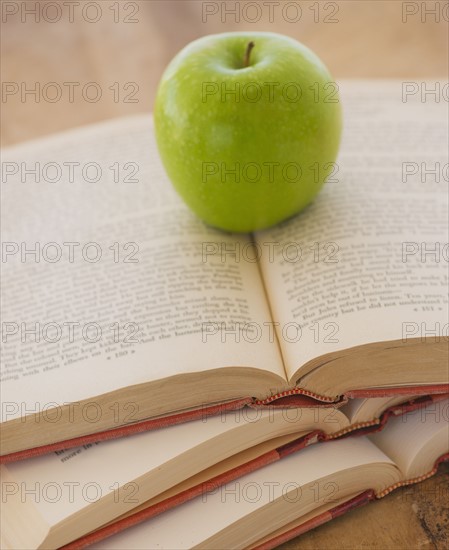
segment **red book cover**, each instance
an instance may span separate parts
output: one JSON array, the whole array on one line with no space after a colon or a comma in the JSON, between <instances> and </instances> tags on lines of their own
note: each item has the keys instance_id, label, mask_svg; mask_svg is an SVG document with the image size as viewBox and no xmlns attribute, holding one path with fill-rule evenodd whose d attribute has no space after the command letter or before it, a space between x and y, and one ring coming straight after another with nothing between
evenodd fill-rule
<instances>
[{"instance_id":1,"label":"red book cover","mask_svg":"<svg viewBox=\"0 0 449 550\"><path fill-rule=\"evenodd\" d=\"M264 466L268 465L319 441L330 441L337 436L328 437L322 431L315 431L268 452L239 466L157 503L115 521L64 546L62 550L80 550L126 529L155 517L164 512L204 494L213 491L222 486ZM432 470L419 478L403 482L387 489L381 495L375 495L373 491L367 491L351 500L323 513L292 530L277 537L261 546L259 550L272 548L352 509L376 498L380 498L400 486L419 482L435 474L440 462L449 460L449 453L439 458ZM414 402L391 407L384 412L379 422L370 426L364 426L351 433L351 435L365 435L382 429L392 415L404 414L428 406L432 403L448 397L428 396Z\"/></svg>"},{"instance_id":2,"label":"red book cover","mask_svg":"<svg viewBox=\"0 0 449 550\"><path fill-rule=\"evenodd\" d=\"M449 392L449 385L442 385L363 390L354 390L344 395L338 403L332 402L320 402L302 390L290 390L262 401L256 401L249 397L212 405L174 414L167 416L150 419L87 435L61 441L47 445L32 448L0 456L0 464L12 462L92 443L114 439L185 422L199 419L248 406L253 407L280 407L284 408L295 407L337 407L347 403L349 398L387 397L396 395L413 396L422 395L424 400L427 396L432 396L444 398Z\"/></svg>"},{"instance_id":3,"label":"red book cover","mask_svg":"<svg viewBox=\"0 0 449 550\"><path fill-rule=\"evenodd\" d=\"M324 512L296 527L291 529L268 540L259 545L252 546L252 550L270 550L323 524L350 511L355 508L360 507L378 498L381 498L398 487L420 482L430 477L435 474L438 468L439 464L445 461L449 461L449 452L439 458L436 462L432 470L419 478L406 481L389 488L380 495L376 495L373 490L368 490L349 500L331 509Z\"/></svg>"}]
</instances>

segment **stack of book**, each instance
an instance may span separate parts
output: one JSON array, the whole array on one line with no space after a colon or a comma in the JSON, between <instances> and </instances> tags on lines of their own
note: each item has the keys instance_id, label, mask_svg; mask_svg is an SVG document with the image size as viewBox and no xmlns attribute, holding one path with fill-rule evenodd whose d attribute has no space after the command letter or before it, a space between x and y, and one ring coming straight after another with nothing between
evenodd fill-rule
<instances>
[{"instance_id":1,"label":"stack of book","mask_svg":"<svg viewBox=\"0 0 449 550\"><path fill-rule=\"evenodd\" d=\"M108 122L10 148L3 153L3 274L1 466L2 504L1 540L3 549L34 548L270 548L397 488L427 479L449 455L448 270L448 196L445 176L447 135L444 101L422 102L420 96L403 96L402 82L342 82L346 125L341 155L323 192L303 213L274 228L251 235L229 235L205 226L191 214L172 190L158 159L149 114Z\"/></svg>"}]
</instances>

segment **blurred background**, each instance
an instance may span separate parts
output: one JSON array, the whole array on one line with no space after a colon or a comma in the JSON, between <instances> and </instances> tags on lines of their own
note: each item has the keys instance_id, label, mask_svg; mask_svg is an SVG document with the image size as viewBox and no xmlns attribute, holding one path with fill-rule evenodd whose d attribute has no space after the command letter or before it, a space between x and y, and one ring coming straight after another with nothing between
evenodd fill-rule
<instances>
[{"instance_id":1,"label":"blurred background","mask_svg":"<svg viewBox=\"0 0 449 550\"><path fill-rule=\"evenodd\" d=\"M168 62L187 43L206 34L240 30L260 30L284 33L303 42L317 53L328 66L335 79L350 78L448 79L448 1L354 0L330 1L259 1L139 0L15 1L1 0L2 20L1 46L2 114L1 142L4 146L74 127L116 117L151 111L159 79ZM438 475L422 484L394 492L383 500L352 513L284 545L284 549L302 549L443 548L447 542L445 528L449 523L449 468L444 466Z\"/></svg>"},{"instance_id":2,"label":"blurred background","mask_svg":"<svg viewBox=\"0 0 449 550\"><path fill-rule=\"evenodd\" d=\"M448 1L353 0L333 1L247 1L151 0L106 0L14 1L2 0L2 144L7 145L57 131L113 117L151 110L160 76L170 59L187 43L206 34L240 30L262 30L284 33L304 42L322 58L335 78L448 78Z\"/></svg>"}]
</instances>

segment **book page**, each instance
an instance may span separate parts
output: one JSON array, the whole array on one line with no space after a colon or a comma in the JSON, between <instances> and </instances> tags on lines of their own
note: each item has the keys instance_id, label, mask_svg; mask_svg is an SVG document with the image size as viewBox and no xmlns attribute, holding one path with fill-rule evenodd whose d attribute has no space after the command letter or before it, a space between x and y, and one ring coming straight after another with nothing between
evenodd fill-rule
<instances>
[{"instance_id":1,"label":"book page","mask_svg":"<svg viewBox=\"0 0 449 550\"><path fill-rule=\"evenodd\" d=\"M282 510L286 516L296 500L288 498L289 493L285 488L304 488L296 494L304 502L308 491L316 491L324 503L341 501L345 494L356 494L356 490L351 493L350 488L361 490L374 489L378 493L411 476L405 472L422 448L429 459L434 461L449 446L447 421L449 399L403 416L391 419L382 432L372 435L317 444L243 477L218 489L212 493L198 498L149 521L94 545L95 549L147 549L149 540L152 548L189 548L201 545L221 531L236 530L253 514L259 529L259 540L281 526L275 523L279 516L273 514L267 524L261 522L259 514L263 507L272 504L280 494L288 501ZM332 481L321 482L325 476L350 471L350 477L343 482L343 477L334 477ZM357 468L370 464L374 467L361 474L353 472ZM418 475L428 473L429 469L412 472ZM209 519L208 523L200 520L206 512ZM315 484L305 489L306 484L314 480ZM356 479L361 477L363 481L357 485ZM177 524L176 531L169 528ZM302 516L298 514L291 521ZM421 466L427 466L423 460Z\"/></svg>"},{"instance_id":2,"label":"book page","mask_svg":"<svg viewBox=\"0 0 449 550\"><path fill-rule=\"evenodd\" d=\"M214 463L213 457L214 449L223 437L232 431L237 435L237 431L258 423L269 423L266 430L275 429L276 418L281 419L281 414L265 411L241 410L143 433L124 438L92 444L2 466L23 492L23 499L33 504L48 525L54 525L99 501L108 499L112 510L102 522L102 511L97 508L96 514L87 519L93 521L92 529L120 515L126 510L137 507L158 494L155 485L156 480L162 491ZM25 489L34 486L41 488L53 486L59 493L60 499L42 498L40 492L28 494ZM141 477L152 472L157 475L157 480L153 479L153 483L142 483ZM230 446L216 461L223 460L230 451ZM172 462L178 460L178 467L173 469ZM6 505L8 500L6 491Z\"/></svg>"},{"instance_id":3,"label":"book page","mask_svg":"<svg viewBox=\"0 0 449 550\"><path fill-rule=\"evenodd\" d=\"M41 524L51 528L50 535L45 538L34 530L34 543L28 542L28 547L59 547L126 514L136 513L148 506L156 499L160 501L196 485L206 483L221 473L230 472L267 454L273 459L275 449L313 430L322 429L327 433L336 433L349 424L341 412L322 408L267 410L246 408L238 410L111 441L87 445L1 466L3 503L2 510L7 517L25 517L37 515Z\"/></svg>"},{"instance_id":4,"label":"book page","mask_svg":"<svg viewBox=\"0 0 449 550\"><path fill-rule=\"evenodd\" d=\"M449 453L449 398L402 416L389 419L386 428L382 431L369 436L372 441L398 465L403 475L403 479L408 480L427 474L433 469L436 460L445 453Z\"/></svg>"},{"instance_id":5,"label":"book page","mask_svg":"<svg viewBox=\"0 0 449 550\"><path fill-rule=\"evenodd\" d=\"M380 419L385 411L391 407L410 401L414 398L418 398L421 396L411 396L398 395L394 396L384 397L378 398L374 397L366 398L354 398L349 400L347 404L343 405L340 410L346 415L352 424L370 421L376 419Z\"/></svg>"},{"instance_id":6,"label":"book page","mask_svg":"<svg viewBox=\"0 0 449 550\"><path fill-rule=\"evenodd\" d=\"M397 469L390 459L366 438L355 438L314 445L234 481L165 513L149 521L93 545L94 549L133 549L192 548L203 543L221 531L232 529L240 535L237 523L282 499L284 516L281 520L273 514L269 522L254 521L257 526L252 533L255 541L279 527L274 522L288 523L290 510L294 514L311 495L316 508L323 502L339 501L347 494L351 494L348 487L333 481L319 481L345 470L351 477L353 469L377 463L379 467L375 471L376 479L365 478L365 483L392 481L397 480ZM242 537L238 546L224 545L218 547L246 547ZM216 548L213 544L206 548Z\"/></svg>"},{"instance_id":7,"label":"book page","mask_svg":"<svg viewBox=\"0 0 449 550\"><path fill-rule=\"evenodd\" d=\"M372 342L431 337L447 334L448 307L447 292L449 251L448 238L447 102L430 97L423 103L420 95L403 97L403 83L398 81L342 82L340 89L344 113L344 130L341 151L333 173L315 202L296 217L272 229L257 234L261 266L288 375L293 382L308 371L300 366L321 355Z\"/></svg>"},{"instance_id":8,"label":"book page","mask_svg":"<svg viewBox=\"0 0 449 550\"><path fill-rule=\"evenodd\" d=\"M3 157L3 237L2 260L3 283L2 368L3 401L17 405L8 409L8 419L32 412L47 404L61 404L87 398L122 387L190 372L200 372L228 366L254 368L285 384L285 374L276 338L260 338L252 328L232 329L238 323L243 327L254 318L269 324L271 320L257 264L245 262L227 264L214 247L218 235L228 249L251 246L250 237L228 235L207 227L192 214L175 193L165 175L157 154L151 116L143 115L77 130L5 150ZM226 342L221 341L218 329L223 323L230 327Z\"/></svg>"},{"instance_id":9,"label":"book page","mask_svg":"<svg viewBox=\"0 0 449 550\"><path fill-rule=\"evenodd\" d=\"M165 490L222 461L260 443L291 434L301 435L316 429L322 429L327 433L338 432L349 424L341 411L321 408L266 410L246 408L189 422L114 440L91 444L1 466L23 494L22 506L31 502L48 524L52 526L89 507L96 509L78 528L84 532L91 530L131 509L141 505ZM45 498L41 494L45 487L52 487L59 495L59 499ZM6 488L4 504L8 505L8 495L11 499L14 490ZM38 493L27 493L26 488L37 487ZM110 509L104 507L108 502Z\"/></svg>"}]
</instances>

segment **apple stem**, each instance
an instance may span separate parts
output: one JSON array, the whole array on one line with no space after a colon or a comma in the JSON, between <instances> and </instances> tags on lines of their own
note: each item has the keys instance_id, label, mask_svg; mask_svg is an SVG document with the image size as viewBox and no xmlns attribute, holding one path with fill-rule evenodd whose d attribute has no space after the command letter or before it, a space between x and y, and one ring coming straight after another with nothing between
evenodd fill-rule
<instances>
[{"instance_id":1,"label":"apple stem","mask_svg":"<svg viewBox=\"0 0 449 550\"><path fill-rule=\"evenodd\" d=\"M244 60L244 67L248 67L249 66L250 56L251 52L255 45L253 41L250 41L247 46L247 47Z\"/></svg>"}]
</instances>

